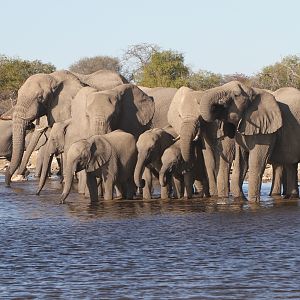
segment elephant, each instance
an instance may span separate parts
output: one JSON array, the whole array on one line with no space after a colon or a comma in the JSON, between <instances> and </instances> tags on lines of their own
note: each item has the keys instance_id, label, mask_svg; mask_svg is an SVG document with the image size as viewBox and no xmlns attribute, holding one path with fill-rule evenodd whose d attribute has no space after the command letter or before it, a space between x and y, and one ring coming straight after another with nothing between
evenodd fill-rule
<instances>
[{"instance_id":1,"label":"elephant","mask_svg":"<svg viewBox=\"0 0 300 300\"><path fill-rule=\"evenodd\" d=\"M161 157L166 149L174 143L177 135L171 126L168 126L163 128L153 128L146 131L142 134L138 138L136 146L137 146L138 156L137 162L134 173L134 178L136 186L143 189L143 199L151 199L152 189L152 174L154 174L157 178L162 165L161 161ZM164 185L161 189L161 198L168 198L169 196L168 188Z\"/></svg>"},{"instance_id":2,"label":"elephant","mask_svg":"<svg viewBox=\"0 0 300 300\"><path fill-rule=\"evenodd\" d=\"M37 193L39 193L45 182L47 171L51 157L56 153L67 153L71 144L81 139L86 139L93 135L100 135L105 134L117 129L121 129L132 134L137 137L150 126L153 115L155 110L154 105L153 98L147 95L135 85L131 84L123 84L110 90L100 91L90 87L85 87L80 90L72 102L71 110L72 118L59 123L53 127L45 155L39 187Z\"/></svg>"},{"instance_id":3,"label":"elephant","mask_svg":"<svg viewBox=\"0 0 300 300\"><path fill-rule=\"evenodd\" d=\"M180 140L178 140L165 150L161 158L162 166L159 173L159 181L161 186L163 187L167 185L168 181L172 181L172 184L174 192L174 197L179 198L183 197L191 198L193 193L197 194L199 198L201 198L209 195L208 185L207 178L204 167L205 165L204 163L203 154L201 150L202 146L199 145L199 141L195 141L192 143L193 161L191 172L186 172L186 166L184 161L182 157L181 150Z\"/></svg>"},{"instance_id":4,"label":"elephant","mask_svg":"<svg viewBox=\"0 0 300 300\"><path fill-rule=\"evenodd\" d=\"M282 195L287 196L287 185L286 170L286 166L280 164L274 163L272 164L273 170L273 177L271 190L269 195ZM295 101L295 103L300 102L300 95L299 90L291 87L281 88L275 91L276 92L271 92L279 102L291 101ZM289 167L290 171L295 174L293 176L296 180L295 184L296 190L298 183L298 164L293 164L294 165ZM296 194L297 196L297 189Z\"/></svg>"},{"instance_id":5,"label":"elephant","mask_svg":"<svg viewBox=\"0 0 300 300\"><path fill-rule=\"evenodd\" d=\"M200 108L202 118L207 122L212 122L219 118L235 126L235 138L237 146L234 168L232 178L232 191L234 197L245 197L242 190L242 184L246 171L249 165L248 194L248 200L253 201L259 201L262 176L267 162L283 165L286 167L287 177L287 196L298 196L298 188L293 170L294 166L299 162L300 156L300 140L298 137L300 134L300 91L293 88L287 88L281 89L273 94L260 89L250 87L238 81L232 81L219 87L208 90L203 93Z\"/></svg>"},{"instance_id":6,"label":"elephant","mask_svg":"<svg viewBox=\"0 0 300 300\"><path fill-rule=\"evenodd\" d=\"M81 88L88 84L80 81L78 77L69 71L63 70L47 74L37 74L30 76L20 88L18 92L18 99L12 116L13 122L13 145L11 163L6 172L5 179L6 186L10 186L11 177L19 166L23 155L25 139L25 129L28 124L38 118L45 115L47 116L49 126L52 127L54 123L65 120L71 117L71 102ZM101 71L88 75L88 81L93 83L98 82L103 89L112 88L112 82L116 86L124 83L125 79L116 72L108 71Z\"/></svg>"},{"instance_id":7,"label":"elephant","mask_svg":"<svg viewBox=\"0 0 300 300\"><path fill-rule=\"evenodd\" d=\"M159 87L153 88L143 87L139 86L139 88L149 96L153 97L155 105L155 112L152 119L151 124L151 128L162 128L169 125L168 121L166 117L172 100L178 89L174 88Z\"/></svg>"},{"instance_id":8,"label":"elephant","mask_svg":"<svg viewBox=\"0 0 300 300\"><path fill-rule=\"evenodd\" d=\"M67 154L67 158L65 184L61 198L63 204L70 191L74 172L85 169L87 173L87 183L92 203L98 200L98 194L97 177L102 178L104 189L104 200L109 200L113 199L113 186L117 186L124 198L132 200L135 192L135 187L133 179L133 172L137 157L136 141L133 135L120 130L115 131L102 135L96 135L89 138L78 141L72 144Z\"/></svg>"},{"instance_id":9,"label":"elephant","mask_svg":"<svg viewBox=\"0 0 300 300\"><path fill-rule=\"evenodd\" d=\"M175 131L180 137L180 147L182 157L186 164L186 170L191 169L192 145L193 140L201 140L201 144L205 166L200 167L206 171L209 187L209 194L212 196L217 195L220 197L229 197L229 177L230 167L234 157L234 140L232 135L224 134L223 125L219 122L207 123L203 121L200 110L200 104L202 100L203 91L195 91L186 87L181 87L175 95L172 101L167 115L169 124L173 127ZM195 185L200 184L196 180ZM207 194L207 192L203 191L201 193Z\"/></svg>"},{"instance_id":10,"label":"elephant","mask_svg":"<svg viewBox=\"0 0 300 300\"><path fill-rule=\"evenodd\" d=\"M167 186L168 177L172 176L168 180L172 180L174 192L174 198L181 198L187 195L187 191L192 189L192 185L185 190L184 181L184 162L181 154L180 145L180 139L173 144L166 149L163 153L161 160L162 165L159 174L159 180L161 187Z\"/></svg>"}]
</instances>

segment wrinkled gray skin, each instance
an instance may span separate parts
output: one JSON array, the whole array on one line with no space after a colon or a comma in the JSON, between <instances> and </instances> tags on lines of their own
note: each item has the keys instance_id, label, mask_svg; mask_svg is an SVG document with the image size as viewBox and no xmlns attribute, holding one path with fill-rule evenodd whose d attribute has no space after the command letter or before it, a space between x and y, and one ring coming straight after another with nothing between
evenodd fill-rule
<instances>
[{"instance_id":1,"label":"wrinkled gray skin","mask_svg":"<svg viewBox=\"0 0 300 300\"><path fill-rule=\"evenodd\" d=\"M98 201L98 195L97 177L101 178L104 186L104 200L109 200L113 199L113 188L115 184L125 199L133 199L135 188L133 180L133 172L137 157L137 153L135 143L136 141L133 135L124 132L119 129L108 134L93 136L87 139L78 141L72 144L68 152L67 157L65 183L61 199L62 204L70 192L74 173L79 170L85 169L87 173L87 183L90 195L91 201Z\"/></svg>"},{"instance_id":2,"label":"wrinkled gray skin","mask_svg":"<svg viewBox=\"0 0 300 300\"><path fill-rule=\"evenodd\" d=\"M24 152L22 160L20 166L17 171L17 175L22 175L24 176L27 170L26 167L31 155L33 151L39 150L36 168L35 172L35 176L39 177L41 172L43 157L45 149L50 133L51 129L48 125L47 117L44 116L36 120L35 129L30 135L26 135L25 142L27 141L26 151Z\"/></svg>"},{"instance_id":3,"label":"wrinkled gray skin","mask_svg":"<svg viewBox=\"0 0 300 300\"><path fill-rule=\"evenodd\" d=\"M237 127L235 137L237 144L236 154L233 174L232 179L232 192L235 197L244 197L242 190L242 183L248 166L244 162L248 163L249 169L248 199L251 201L259 201L262 176L267 162L287 165L287 195L298 195L298 189L295 185L294 172L289 171L289 166L299 163L300 149L300 140L297 138L300 133L300 102L295 99L298 97L284 97L283 93L277 96L277 102L273 95L263 90L251 88L237 81L232 81L220 87L208 90L203 93L200 107L201 115L205 121L211 122L218 118L233 124Z\"/></svg>"},{"instance_id":4,"label":"wrinkled gray skin","mask_svg":"<svg viewBox=\"0 0 300 300\"><path fill-rule=\"evenodd\" d=\"M72 118L63 122L58 123L52 130L50 140L47 146L43 168L37 193L39 193L43 186L47 177L47 170L50 165L50 160L54 153L67 153L71 144L81 139L85 139L95 135L100 135L105 134L117 129L121 129L132 134L137 137L150 126L154 111L154 105L153 98L148 96L136 86L132 84L123 84L110 90L100 91L90 87L85 87L80 90L72 102L71 113L72 111Z\"/></svg>"},{"instance_id":5,"label":"wrinkled gray skin","mask_svg":"<svg viewBox=\"0 0 300 300\"><path fill-rule=\"evenodd\" d=\"M39 133L36 129L38 128L34 124L30 123L26 130L25 145L26 150L22 160L22 164L19 169L17 174L25 175L26 167L30 156L33 151L39 151L38 156L36 162L36 175L38 176L41 170L43 159L44 148L47 141L49 132L44 130ZM3 156L10 161L12 153L12 135L13 121L12 121L9 113L5 113L0 118L0 130L1 134L0 139L0 156ZM38 132L38 138L36 141L36 134ZM23 169L22 165L25 167ZM21 171L21 167L23 170Z\"/></svg>"},{"instance_id":6,"label":"wrinkled gray skin","mask_svg":"<svg viewBox=\"0 0 300 300\"><path fill-rule=\"evenodd\" d=\"M298 183L298 163L294 163L285 165L274 163L272 164L273 170L273 177L271 190L270 195L283 195L287 197L297 197L298 193L297 191ZM272 93L279 102L286 104L289 106L294 102L293 106L296 107L297 103L300 103L300 94L299 90L291 87L285 87L287 88L282 88ZM287 175L293 177L288 180L295 180L295 186L294 188L296 192L290 195L287 195ZM292 139L288 147L298 147ZM282 109L285 107L281 104L279 104ZM297 126L294 128L297 129Z\"/></svg>"},{"instance_id":7,"label":"wrinkled gray skin","mask_svg":"<svg viewBox=\"0 0 300 300\"><path fill-rule=\"evenodd\" d=\"M50 74L36 74L29 77L21 87L18 92L18 96L17 103L14 109L13 118L13 146L11 164L7 170L5 179L7 187L10 185L11 177L20 164L24 150L25 136L25 129L28 123L44 115L47 115L49 127L52 127L55 122L59 122L67 119L71 117L71 113L70 109L72 100L80 89L85 86L90 82L96 87L95 83L100 83L101 88L112 88L112 77L116 79L113 81L115 85L124 84L124 78L112 71L99 71L89 75L88 78L83 75L82 81L76 76L70 72L62 70L54 72Z\"/></svg>"},{"instance_id":8,"label":"wrinkled gray skin","mask_svg":"<svg viewBox=\"0 0 300 300\"><path fill-rule=\"evenodd\" d=\"M152 97L153 97L155 104L155 112L153 118L151 122L151 128L162 128L169 125L167 118L168 111L173 98L176 93L178 89L174 88L156 87L157 88L139 87L142 90L148 95Z\"/></svg>"},{"instance_id":9,"label":"wrinkled gray skin","mask_svg":"<svg viewBox=\"0 0 300 300\"><path fill-rule=\"evenodd\" d=\"M229 193L229 174L230 168L234 155L234 140L223 134L220 128L220 124L216 122L210 124L204 123L201 117L200 107L203 91L195 91L187 87L183 87L178 90L173 99L168 112L168 122L180 136L180 146L183 159L186 162L187 170L192 169L192 143L195 138L201 140L203 154L205 167L207 174L209 186L209 194L221 197L228 197ZM207 187L202 185L200 194L206 194Z\"/></svg>"},{"instance_id":10,"label":"wrinkled gray skin","mask_svg":"<svg viewBox=\"0 0 300 300\"><path fill-rule=\"evenodd\" d=\"M143 189L143 199L151 199L152 193L152 174L156 175L157 178L161 167L161 157L167 148L174 143L174 139L177 135L171 126L163 128L157 128L149 129L139 136L136 146L138 151L138 157L137 162L134 173L134 179L136 186ZM161 189L161 198L168 198L169 196L168 187L164 185Z\"/></svg>"},{"instance_id":11,"label":"wrinkled gray skin","mask_svg":"<svg viewBox=\"0 0 300 300\"><path fill-rule=\"evenodd\" d=\"M181 154L180 141L178 140L164 151L161 159L162 165L159 174L159 180L161 187L167 186L168 179L172 180L174 192L174 198L182 198L183 196L188 194L188 191L192 190L192 186L184 187L184 167L185 169L184 161ZM187 184L191 184L188 181ZM166 178L171 177L172 178Z\"/></svg>"}]
</instances>

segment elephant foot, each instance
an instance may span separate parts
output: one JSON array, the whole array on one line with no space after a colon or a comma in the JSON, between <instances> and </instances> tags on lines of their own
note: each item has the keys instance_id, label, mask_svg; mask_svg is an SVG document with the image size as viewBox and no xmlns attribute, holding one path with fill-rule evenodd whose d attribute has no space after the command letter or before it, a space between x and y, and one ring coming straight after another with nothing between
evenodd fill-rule
<instances>
[{"instance_id":1,"label":"elephant foot","mask_svg":"<svg viewBox=\"0 0 300 300\"><path fill-rule=\"evenodd\" d=\"M259 203L260 201L260 196L249 196L249 200L248 198L249 203Z\"/></svg>"},{"instance_id":2,"label":"elephant foot","mask_svg":"<svg viewBox=\"0 0 300 300\"><path fill-rule=\"evenodd\" d=\"M299 198L299 194L293 194L289 195L284 195L283 199L298 199Z\"/></svg>"},{"instance_id":3,"label":"elephant foot","mask_svg":"<svg viewBox=\"0 0 300 300\"><path fill-rule=\"evenodd\" d=\"M281 193L273 192L269 194L269 196L274 197L282 196L281 195Z\"/></svg>"},{"instance_id":4,"label":"elephant foot","mask_svg":"<svg viewBox=\"0 0 300 300\"><path fill-rule=\"evenodd\" d=\"M233 198L235 202L243 202L247 201L247 198L243 195L239 196L234 196Z\"/></svg>"},{"instance_id":5,"label":"elephant foot","mask_svg":"<svg viewBox=\"0 0 300 300\"><path fill-rule=\"evenodd\" d=\"M205 195L204 191L199 191L195 190L194 193L195 196L196 194L197 198L204 198L205 196Z\"/></svg>"}]
</instances>

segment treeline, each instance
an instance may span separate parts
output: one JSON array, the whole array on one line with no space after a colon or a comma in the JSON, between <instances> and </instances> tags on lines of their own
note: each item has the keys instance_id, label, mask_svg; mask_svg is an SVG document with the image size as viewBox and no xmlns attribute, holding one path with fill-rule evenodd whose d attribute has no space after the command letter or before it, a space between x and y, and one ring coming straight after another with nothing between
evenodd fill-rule
<instances>
[{"instance_id":1,"label":"treeline","mask_svg":"<svg viewBox=\"0 0 300 300\"><path fill-rule=\"evenodd\" d=\"M215 73L205 70L194 71L186 65L183 54L173 50L164 50L156 45L143 43L130 46L124 51L122 57L99 56L83 58L71 65L68 70L79 73L88 74L101 69L107 69L119 72L130 81L143 86L154 87L158 86L171 87L179 87L184 85L197 90L204 90L221 85L232 80L238 80L246 83L250 85L270 90L275 90L282 87L291 86L300 89L300 57L296 55L287 56L275 64L263 67L257 74L250 76L238 73L232 74L223 74ZM38 60L30 61L19 58L12 58L4 55L0 55L0 113L8 109L15 104L18 89L29 76L38 73L51 73L57 69L52 63L43 63Z\"/></svg>"}]
</instances>

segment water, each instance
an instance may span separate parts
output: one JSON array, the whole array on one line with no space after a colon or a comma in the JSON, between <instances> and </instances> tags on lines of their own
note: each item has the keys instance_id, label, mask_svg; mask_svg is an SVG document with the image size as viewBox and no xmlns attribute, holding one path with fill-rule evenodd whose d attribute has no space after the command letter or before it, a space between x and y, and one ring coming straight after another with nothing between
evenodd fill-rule
<instances>
[{"instance_id":1,"label":"water","mask_svg":"<svg viewBox=\"0 0 300 300\"><path fill-rule=\"evenodd\" d=\"M119 200L101 202L97 205L91 206L88 199L74 193L69 196L65 205L58 205L60 192L57 180L50 180L40 196L35 195L37 181L13 183L11 189L4 187L2 175L0 181L0 241L0 299L176 299L300 299L300 200L290 200L274 199L267 196L269 185L263 184L263 198L260 204L236 203L232 200L223 203L212 199L131 201Z\"/></svg>"}]
</instances>

